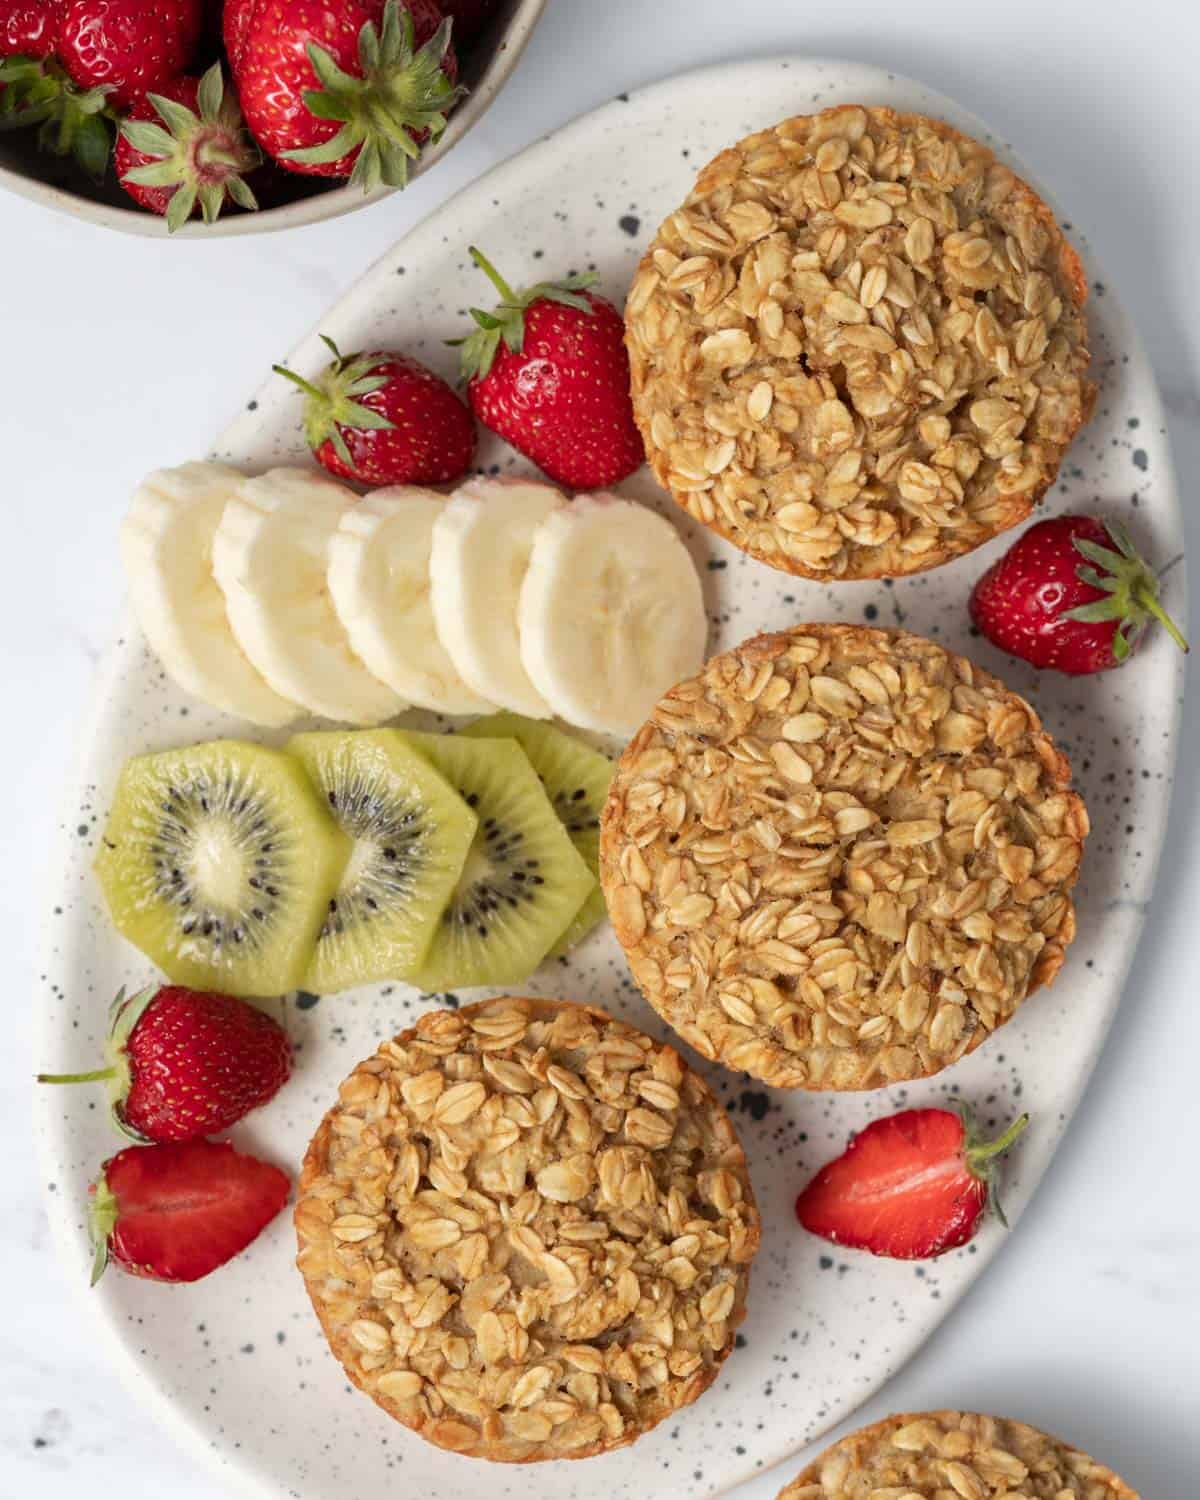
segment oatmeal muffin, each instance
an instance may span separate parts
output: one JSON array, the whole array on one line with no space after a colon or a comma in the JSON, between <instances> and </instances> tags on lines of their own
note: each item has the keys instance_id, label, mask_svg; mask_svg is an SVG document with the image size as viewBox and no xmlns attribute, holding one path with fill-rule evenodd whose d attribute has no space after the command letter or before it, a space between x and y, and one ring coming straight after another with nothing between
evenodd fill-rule
<instances>
[{"instance_id":1,"label":"oatmeal muffin","mask_svg":"<svg viewBox=\"0 0 1200 1500\"><path fill-rule=\"evenodd\" d=\"M705 1391L730 1351L744 1313L749 1266L760 1241L760 1222L741 1146L721 1105L676 1052L598 1010L563 1002L508 998L428 1014L354 1070L308 1146L295 1213L301 1273L330 1345L351 1379L397 1420L439 1446L474 1457L510 1462L587 1457L627 1444Z\"/></svg>"},{"instance_id":2,"label":"oatmeal muffin","mask_svg":"<svg viewBox=\"0 0 1200 1500\"><path fill-rule=\"evenodd\" d=\"M663 223L641 264L625 308L635 413L656 478L688 513L752 555L782 570L825 581L904 575L928 569L968 551L1026 517L1052 483L1066 447L1091 411L1083 269L1046 204L983 145L936 120L874 107L844 106L794 118L744 139L705 167L686 203Z\"/></svg>"},{"instance_id":3,"label":"oatmeal muffin","mask_svg":"<svg viewBox=\"0 0 1200 1500\"><path fill-rule=\"evenodd\" d=\"M932 1075L974 1049L1059 969L1076 926L1071 898L1088 824L1083 802L1069 787L1069 767L1025 702L969 661L915 635L842 625L808 625L747 641L668 693L619 761L602 819L600 867L607 907L637 983L657 1011L701 1054L781 1087L865 1089Z\"/></svg>"},{"instance_id":4,"label":"oatmeal muffin","mask_svg":"<svg viewBox=\"0 0 1200 1500\"><path fill-rule=\"evenodd\" d=\"M944 1412L898 1415L854 1433L828 1449L779 1494L778 1500L933 1500L954 1496L970 1500L1140 1500L1136 1493L1108 1469L1072 1447L1021 1422L975 1414Z\"/></svg>"}]
</instances>

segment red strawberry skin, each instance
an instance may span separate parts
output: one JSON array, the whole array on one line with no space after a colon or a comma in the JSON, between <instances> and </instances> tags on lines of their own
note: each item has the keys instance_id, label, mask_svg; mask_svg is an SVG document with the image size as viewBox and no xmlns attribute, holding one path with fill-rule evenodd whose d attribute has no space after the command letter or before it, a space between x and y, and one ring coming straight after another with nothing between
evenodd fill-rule
<instances>
[{"instance_id":1,"label":"red strawberry skin","mask_svg":"<svg viewBox=\"0 0 1200 1500\"><path fill-rule=\"evenodd\" d=\"M385 0L351 0L335 5L316 0L236 0L225 18L225 39L246 123L257 142L287 170L310 175L344 177L352 171L358 147L332 163L303 163L283 158L283 153L320 145L333 137L340 128L338 122L319 118L308 109L302 94L320 87L306 50L311 42L325 50L342 70L359 77L358 38L364 23L381 24ZM432 36L444 17L436 0L402 0L412 18L415 46L420 47ZM452 49L447 52L443 70L453 83L457 78L457 63ZM419 143L425 136L420 132L413 138Z\"/></svg>"},{"instance_id":2,"label":"red strawberry skin","mask_svg":"<svg viewBox=\"0 0 1200 1500\"><path fill-rule=\"evenodd\" d=\"M1040 668L1052 668L1075 676L1107 670L1116 665L1112 647L1118 621L1087 622L1062 618L1065 611L1104 599L1103 591L1081 580L1076 573L1083 560L1073 542L1077 537L1111 549L1112 542L1105 526L1093 516L1069 515L1045 520L1032 526L977 582L970 598L970 615L977 628L997 647Z\"/></svg>"},{"instance_id":3,"label":"red strawberry skin","mask_svg":"<svg viewBox=\"0 0 1200 1500\"><path fill-rule=\"evenodd\" d=\"M910 1109L872 1123L854 1138L845 1153L821 1169L797 1199L796 1215L807 1230L838 1245L899 1259L925 1259L966 1244L974 1234L988 1199L987 1184L969 1171L965 1157L966 1134L962 1118L952 1110Z\"/></svg>"},{"instance_id":4,"label":"red strawberry skin","mask_svg":"<svg viewBox=\"0 0 1200 1500\"><path fill-rule=\"evenodd\" d=\"M65 0L0 0L0 56L51 57L56 53Z\"/></svg>"},{"instance_id":5,"label":"red strawberry skin","mask_svg":"<svg viewBox=\"0 0 1200 1500\"><path fill-rule=\"evenodd\" d=\"M155 159L134 148L125 137L118 131L115 149L115 163L116 175L123 188L140 206L160 215L165 215L172 197L178 189L174 186L157 187L126 181L126 175L133 168L147 164ZM152 91L197 111L198 80L186 75L180 75ZM152 104L144 97L134 101L125 112L125 118L161 123L159 115Z\"/></svg>"},{"instance_id":6,"label":"red strawberry skin","mask_svg":"<svg viewBox=\"0 0 1200 1500\"><path fill-rule=\"evenodd\" d=\"M358 398L358 403L391 421L392 429L365 429L339 424L339 429L353 463L345 464L329 439L314 450L316 458L333 475L371 486L444 483L458 479L469 469L475 452L475 429L471 413L447 383L418 362L406 356L379 352L365 357L373 362L365 372L366 378L384 377L388 384Z\"/></svg>"},{"instance_id":7,"label":"red strawberry skin","mask_svg":"<svg viewBox=\"0 0 1200 1500\"><path fill-rule=\"evenodd\" d=\"M523 347L516 354L502 342L487 374L470 380L469 398L479 420L523 453L556 482L578 490L600 489L625 479L645 461L643 445L635 424L629 392L630 374L622 317L608 300L586 292L589 312L544 298L532 302L525 311Z\"/></svg>"},{"instance_id":8,"label":"red strawberry skin","mask_svg":"<svg viewBox=\"0 0 1200 1500\"><path fill-rule=\"evenodd\" d=\"M68 0L60 29L59 58L73 81L82 88L108 86L108 103L123 110L148 91L158 91L191 62L203 25L202 0Z\"/></svg>"},{"instance_id":9,"label":"red strawberry skin","mask_svg":"<svg viewBox=\"0 0 1200 1500\"><path fill-rule=\"evenodd\" d=\"M93 1187L93 1214L98 1234L107 1230L108 1256L129 1273L148 1279L169 1282L192 1282L207 1275L243 1250L282 1209L291 1190L287 1176L279 1168L235 1151L228 1142L197 1141L129 1147L105 1163L100 1180Z\"/></svg>"},{"instance_id":10,"label":"red strawberry skin","mask_svg":"<svg viewBox=\"0 0 1200 1500\"><path fill-rule=\"evenodd\" d=\"M238 998L166 986L158 991L124 1043L132 1081L120 1112L126 1126L155 1142L182 1142L223 1131L274 1096L290 1076L292 1057L287 1034L271 1017Z\"/></svg>"}]
</instances>

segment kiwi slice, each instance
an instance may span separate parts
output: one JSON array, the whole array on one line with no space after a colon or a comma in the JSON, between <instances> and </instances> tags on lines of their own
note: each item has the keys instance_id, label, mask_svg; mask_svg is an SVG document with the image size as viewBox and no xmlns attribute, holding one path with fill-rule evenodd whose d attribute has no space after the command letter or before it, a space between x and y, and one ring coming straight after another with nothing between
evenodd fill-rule
<instances>
[{"instance_id":1,"label":"kiwi slice","mask_svg":"<svg viewBox=\"0 0 1200 1500\"><path fill-rule=\"evenodd\" d=\"M322 927L303 988L323 995L383 978L407 979L424 957L471 848L477 825L476 815L436 769L392 730L308 733L294 737L286 749L300 760L336 823L352 841L352 849Z\"/></svg>"},{"instance_id":2,"label":"kiwi slice","mask_svg":"<svg viewBox=\"0 0 1200 1500\"><path fill-rule=\"evenodd\" d=\"M549 957L562 955L578 944L607 914L603 894L599 886L599 821L615 768L606 756L548 723L505 712L477 720L459 732L472 737L510 737L518 741L536 771L563 826L598 883L551 950Z\"/></svg>"},{"instance_id":3,"label":"kiwi slice","mask_svg":"<svg viewBox=\"0 0 1200 1500\"><path fill-rule=\"evenodd\" d=\"M450 782L478 816L478 829L426 958L412 981L428 991L518 983L532 973L594 889L595 881L561 825L538 776L518 743L512 739L470 739L457 735L404 733L404 738Z\"/></svg>"},{"instance_id":4,"label":"kiwi slice","mask_svg":"<svg viewBox=\"0 0 1200 1500\"><path fill-rule=\"evenodd\" d=\"M130 759L122 770L95 868L116 927L177 983L244 996L270 996L299 986L311 960L322 923L348 851L299 764L281 752L235 741L217 741Z\"/></svg>"}]
</instances>

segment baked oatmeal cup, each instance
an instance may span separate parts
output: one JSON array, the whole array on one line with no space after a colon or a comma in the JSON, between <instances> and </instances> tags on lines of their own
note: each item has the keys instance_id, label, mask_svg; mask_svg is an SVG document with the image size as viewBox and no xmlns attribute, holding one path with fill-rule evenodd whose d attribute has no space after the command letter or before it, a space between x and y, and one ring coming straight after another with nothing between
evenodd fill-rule
<instances>
[{"instance_id":1,"label":"baked oatmeal cup","mask_svg":"<svg viewBox=\"0 0 1200 1500\"><path fill-rule=\"evenodd\" d=\"M970 661L912 634L844 625L806 625L749 640L667 694L619 760L601 822L600 877L613 926L642 993L680 1036L704 1056L783 1088L865 1090L932 1075L975 1049L1058 971L1076 928L1072 899L1088 824L1084 803L1070 787L1069 766L1028 704Z\"/></svg>"},{"instance_id":2,"label":"baked oatmeal cup","mask_svg":"<svg viewBox=\"0 0 1200 1500\"><path fill-rule=\"evenodd\" d=\"M970 1413L942 1412L896 1415L849 1435L828 1449L779 1493L778 1500L937 1500L952 1496L970 1500L1138 1500L1138 1495L1107 1468L1067 1444L1022 1422Z\"/></svg>"},{"instance_id":3,"label":"baked oatmeal cup","mask_svg":"<svg viewBox=\"0 0 1200 1500\"><path fill-rule=\"evenodd\" d=\"M1091 414L1084 271L1048 205L985 146L935 119L849 104L789 120L743 139L705 166L687 200L660 226L632 285L625 312L635 414L655 476L689 514L748 553L777 568L823 581L899 576L929 569L971 550L1027 516L1053 482L1070 439Z\"/></svg>"},{"instance_id":4,"label":"baked oatmeal cup","mask_svg":"<svg viewBox=\"0 0 1200 1500\"><path fill-rule=\"evenodd\" d=\"M749 1266L760 1241L760 1220L741 1147L723 1107L677 1052L598 1010L567 1002L505 998L427 1014L354 1070L316 1132L304 1160L295 1214L301 1274L331 1347L350 1379L397 1420L437 1445L465 1455L507 1462L586 1457L625 1445L702 1394L715 1378L744 1316Z\"/></svg>"}]
</instances>

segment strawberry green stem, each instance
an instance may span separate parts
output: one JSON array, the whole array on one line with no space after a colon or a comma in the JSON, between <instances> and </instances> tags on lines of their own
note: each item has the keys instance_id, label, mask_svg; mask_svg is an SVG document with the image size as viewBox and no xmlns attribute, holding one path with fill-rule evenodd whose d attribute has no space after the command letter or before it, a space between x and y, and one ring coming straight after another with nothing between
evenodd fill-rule
<instances>
[{"instance_id":1,"label":"strawberry green stem","mask_svg":"<svg viewBox=\"0 0 1200 1500\"><path fill-rule=\"evenodd\" d=\"M469 250L469 254L476 265L483 271L497 291L503 304L514 304L519 300L516 293L478 248L471 246Z\"/></svg>"},{"instance_id":2,"label":"strawberry green stem","mask_svg":"<svg viewBox=\"0 0 1200 1500\"><path fill-rule=\"evenodd\" d=\"M325 394L314 385L295 372L282 365L274 364L271 369L276 373L286 378L306 394L321 401L325 400Z\"/></svg>"},{"instance_id":3,"label":"strawberry green stem","mask_svg":"<svg viewBox=\"0 0 1200 1500\"><path fill-rule=\"evenodd\" d=\"M1138 587L1134 591L1134 598L1140 606L1163 626L1180 649L1186 654L1190 651L1189 644L1162 605L1157 594L1157 588Z\"/></svg>"},{"instance_id":4,"label":"strawberry green stem","mask_svg":"<svg viewBox=\"0 0 1200 1500\"><path fill-rule=\"evenodd\" d=\"M1008 1150L1029 1124L1030 1118L1029 1113L1023 1113L994 1141L970 1146L967 1152L968 1163L974 1165L994 1159Z\"/></svg>"},{"instance_id":5,"label":"strawberry green stem","mask_svg":"<svg viewBox=\"0 0 1200 1500\"><path fill-rule=\"evenodd\" d=\"M54 1074L40 1073L36 1075L36 1081L40 1083L59 1084L74 1084L108 1080L117 1077L118 1069L115 1065L106 1068L71 1074Z\"/></svg>"}]
</instances>

